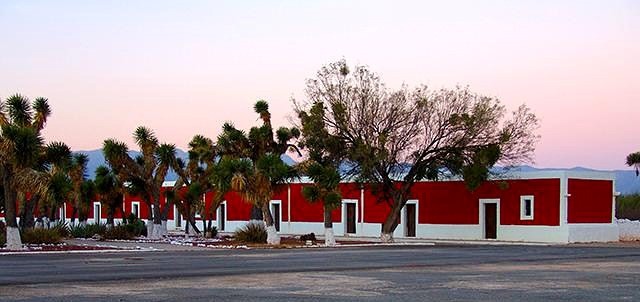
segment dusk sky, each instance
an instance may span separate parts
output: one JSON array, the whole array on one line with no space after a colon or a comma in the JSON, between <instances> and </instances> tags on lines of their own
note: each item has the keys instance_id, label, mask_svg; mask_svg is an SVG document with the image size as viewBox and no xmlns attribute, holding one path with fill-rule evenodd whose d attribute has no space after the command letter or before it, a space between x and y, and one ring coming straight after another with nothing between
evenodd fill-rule
<instances>
[{"instance_id":1,"label":"dusk sky","mask_svg":"<svg viewBox=\"0 0 640 302\"><path fill-rule=\"evenodd\" d=\"M287 117L292 115L291 97L304 100L304 84L322 65L344 58L351 64L365 64L381 75L390 88L423 83L435 89L465 84L478 93L498 97L510 110L525 102L540 118L542 139L537 146L535 166L563 168L578 166L600 169L629 169L624 164L626 155L640 149L640 1L201 1L0 1L0 99L18 92L32 98L43 96L49 99L54 112L45 130L46 141L63 140L75 150L99 149L104 139L113 137L125 141L133 148L132 132L139 124L153 128L161 141L174 143L184 149L194 133L216 138L223 122L228 120L245 129L259 123L251 107L258 98L269 101L276 126L289 124Z\"/></svg>"}]
</instances>

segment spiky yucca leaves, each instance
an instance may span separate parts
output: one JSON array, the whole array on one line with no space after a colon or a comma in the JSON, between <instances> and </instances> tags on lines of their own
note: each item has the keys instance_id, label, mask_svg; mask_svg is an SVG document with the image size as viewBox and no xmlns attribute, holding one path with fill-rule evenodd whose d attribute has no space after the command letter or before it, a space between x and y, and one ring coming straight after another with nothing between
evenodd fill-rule
<instances>
[{"instance_id":1,"label":"spiky yucca leaves","mask_svg":"<svg viewBox=\"0 0 640 302\"><path fill-rule=\"evenodd\" d=\"M637 177L640 173L640 152L636 152L628 155L626 159L626 164L631 167L634 167L635 169L636 175Z\"/></svg>"},{"instance_id":2,"label":"spiky yucca leaves","mask_svg":"<svg viewBox=\"0 0 640 302\"><path fill-rule=\"evenodd\" d=\"M116 210L122 206L123 196L123 184L119 179L115 173L106 166L102 165L96 168L94 184L95 184L95 190L100 199L101 202L105 207L107 211L107 225L111 227L114 225L114 217Z\"/></svg>"},{"instance_id":3,"label":"spiky yucca leaves","mask_svg":"<svg viewBox=\"0 0 640 302\"><path fill-rule=\"evenodd\" d=\"M74 224L76 216L81 208L80 205L81 201L82 189L82 185L85 180L86 176L86 172L87 166L89 159L87 155L81 153L77 153L73 155L71 163L69 170L69 177L71 181L72 185L72 189L70 193L70 200L73 208L71 216L71 223Z\"/></svg>"},{"instance_id":4,"label":"spiky yucca leaves","mask_svg":"<svg viewBox=\"0 0 640 302\"><path fill-rule=\"evenodd\" d=\"M189 156L188 163L184 163L178 164L176 168L179 178L170 194L180 212L187 220L188 224L188 228L195 230L196 234L200 232L195 224L195 214L197 210L201 213L203 220L203 229L206 235L208 231L212 229L213 214L222 200L228 189L223 190L212 180L216 179L215 173L218 171L218 149L214 144L212 140L202 135L195 135L189 143ZM207 208L205 206L204 194L208 192L213 192L214 199L211 207Z\"/></svg>"},{"instance_id":5,"label":"spiky yucca leaves","mask_svg":"<svg viewBox=\"0 0 640 302\"><path fill-rule=\"evenodd\" d=\"M279 238L273 226L273 218L269 209L269 201L275 190L296 172L281 161L280 156L290 148L298 151L297 147L288 141L299 137L299 131L295 129L282 128L278 130L278 134L275 139L271 123L270 114L267 102L260 100L254 105L254 109L259 115L263 122L261 126L252 127L247 134L237 129L230 123L225 123L222 134L218 138L218 146L221 152L222 158L215 181L219 183L220 188L227 187L239 193L245 200L261 210L269 236L268 243L273 244L279 244Z\"/></svg>"},{"instance_id":6,"label":"spiky yucca leaves","mask_svg":"<svg viewBox=\"0 0 640 302\"><path fill-rule=\"evenodd\" d=\"M160 201L160 191L165 177L169 169L180 170L178 167L179 162L175 157L175 146L170 144L159 144L155 135L150 129L141 126L136 129L133 135L136 142L142 153L140 156L134 159L129 156L126 144L110 139L105 141L103 147L103 152L108 163L121 180L136 184L135 188L150 209L153 204L153 228L149 226L149 234L151 237L158 238L166 233L165 227L161 226L163 221L166 221L166 215L168 211L169 204L165 204L165 210L161 212Z\"/></svg>"},{"instance_id":7,"label":"spiky yucca leaves","mask_svg":"<svg viewBox=\"0 0 640 302\"><path fill-rule=\"evenodd\" d=\"M24 191L43 195L48 193L50 177L41 171L42 167L44 150L44 143L40 133L44 126L51 110L46 99L39 98L32 105L29 99L17 94L10 97L4 102L0 101L0 176L4 193L4 200L18 201L18 196L24 196ZM10 248L20 248L21 244L17 231L16 209L14 202L6 202L5 217L8 226L7 233L12 233L7 239Z\"/></svg>"}]
</instances>

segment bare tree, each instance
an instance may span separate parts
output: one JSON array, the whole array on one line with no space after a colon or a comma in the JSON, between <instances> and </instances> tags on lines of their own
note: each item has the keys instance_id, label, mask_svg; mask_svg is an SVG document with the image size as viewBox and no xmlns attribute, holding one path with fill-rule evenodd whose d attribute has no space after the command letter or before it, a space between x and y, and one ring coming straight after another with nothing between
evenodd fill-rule
<instances>
[{"instance_id":1,"label":"bare tree","mask_svg":"<svg viewBox=\"0 0 640 302\"><path fill-rule=\"evenodd\" d=\"M350 166L348 173L353 177L367 183L375 192L379 202L387 202L391 210L382 225L381 238L384 242L393 241L392 235L398 224L400 214L416 181L461 176L472 190L489 177L492 167L497 164L508 167L532 161L534 146L538 136L534 133L538 126L537 117L523 104L507 120L505 108L498 99L473 93L466 86L449 89L431 90L424 86L413 89L404 86L394 91L387 89L379 77L365 66L356 66L352 72L343 60L322 67L313 79L307 80L306 92L308 99L306 106L321 102L326 104L325 122L330 132L344 142Z\"/></svg>"}]
</instances>

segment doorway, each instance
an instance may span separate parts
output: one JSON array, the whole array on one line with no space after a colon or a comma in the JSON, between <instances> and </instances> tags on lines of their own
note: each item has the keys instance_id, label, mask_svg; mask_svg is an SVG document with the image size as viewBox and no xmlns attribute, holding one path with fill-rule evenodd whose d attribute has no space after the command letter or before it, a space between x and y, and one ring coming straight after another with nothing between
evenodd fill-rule
<instances>
[{"instance_id":1,"label":"doorway","mask_svg":"<svg viewBox=\"0 0 640 302\"><path fill-rule=\"evenodd\" d=\"M273 219L274 226L277 232L280 232L281 226L281 205L279 201L274 202L273 200L271 203L271 212Z\"/></svg>"},{"instance_id":2,"label":"doorway","mask_svg":"<svg viewBox=\"0 0 640 302\"><path fill-rule=\"evenodd\" d=\"M404 216L405 226L405 237L416 237L416 214L417 210L416 205L415 203L407 203L405 206L405 212Z\"/></svg>"},{"instance_id":3,"label":"doorway","mask_svg":"<svg viewBox=\"0 0 640 302\"><path fill-rule=\"evenodd\" d=\"M345 204L346 210L346 217L345 233L350 234L355 234L356 232L356 204L354 203L347 203Z\"/></svg>"},{"instance_id":4,"label":"doorway","mask_svg":"<svg viewBox=\"0 0 640 302\"><path fill-rule=\"evenodd\" d=\"M101 222L101 204L98 202L94 202L94 223L96 224L100 224Z\"/></svg>"},{"instance_id":5,"label":"doorway","mask_svg":"<svg viewBox=\"0 0 640 302\"><path fill-rule=\"evenodd\" d=\"M484 239L497 239L497 203L484 203Z\"/></svg>"},{"instance_id":6,"label":"doorway","mask_svg":"<svg viewBox=\"0 0 640 302\"><path fill-rule=\"evenodd\" d=\"M220 231L225 231L226 223L226 202L222 202L219 206L217 215L218 229Z\"/></svg>"}]
</instances>

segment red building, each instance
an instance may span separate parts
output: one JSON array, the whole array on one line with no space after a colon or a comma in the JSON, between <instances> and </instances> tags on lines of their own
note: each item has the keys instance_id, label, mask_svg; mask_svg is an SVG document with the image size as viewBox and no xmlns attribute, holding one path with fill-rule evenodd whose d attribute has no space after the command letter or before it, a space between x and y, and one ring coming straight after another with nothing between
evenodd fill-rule
<instances>
[{"instance_id":1,"label":"red building","mask_svg":"<svg viewBox=\"0 0 640 302\"><path fill-rule=\"evenodd\" d=\"M614 174L603 172L546 171L512 174L506 179L489 181L472 191L468 190L462 181L428 181L416 183L412 190L411 197L402 211L399 225L394 234L396 238L406 237L469 240L492 239L512 241L551 242L557 243L603 241L618 241L618 229L615 219ZM369 189L354 183L342 183L341 188L343 198L342 205L332 213L335 235L374 237L380 236L381 225L390 209L387 203L380 203ZM280 234L324 233L322 204L310 203L303 198L301 192L306 183L303 181L286 185L272 197L270 208ZM247 223L250 216L251 206L235 193L229 193L214 215L214 223L220 231L231 232ZM127 195L124 201L124 213L133 213L145 220L148 216L148 210L139 197ZM169 213L168 229L184 229L185 223L173 206ZM105 221L106 216L97 200L90 214L90 221ZM212 194L205 194L206 207L211 207ZM169 187L174 184L168 181L164 186ZM119 212L115 216L120 219L123 213ZM93 212L102 212L99 217ZM68 207L67 214L72 210Z\"/></svg>"}]
</instances>

